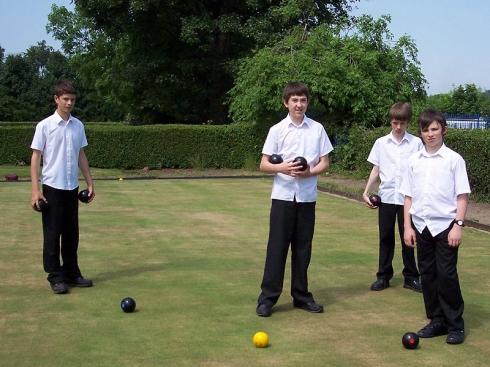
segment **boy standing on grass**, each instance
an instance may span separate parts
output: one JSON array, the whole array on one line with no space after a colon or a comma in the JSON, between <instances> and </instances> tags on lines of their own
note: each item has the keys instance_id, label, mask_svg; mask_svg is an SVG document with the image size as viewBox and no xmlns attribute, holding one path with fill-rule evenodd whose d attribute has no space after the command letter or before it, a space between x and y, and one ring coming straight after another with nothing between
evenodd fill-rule
<instances>
[{"instance_id":1,"label":"boy standing on grass","mask_svg":"<svg viewBox=\"0 0 490 367\"><path fill-rule=\"evenodd\" d=\"M462 315L464 307L457 270L458 249L462 241L462 234L470 190L465 163L462 156L445 146L443 138L447 131L445 116L435 110L427 109L419 116L419 129L425 148L415 154L410 158L403 182L401 191L405 196L405 230L404 239L407 246L413 247L417 244L418 263L421 275L424 302L427 316L430 322L417 333L422 339L448 334L446 340L447 344L458 344L463 343L465 335Z\"/></svg>"},{"instance_id":2,"label":"boy standing on grass","mask_svg":"<svg viewBox=\"0 0 490 367\"><path fill-rule=\"evenodd\" d=\"M307 86L302 83L293 82L286 85L283 94L283 102L289 113L285 119L270 128L269 132L262 151L263 155L260 166L261 171L275 174L271 197L270 226L264 273L256 312L258 316L267 317L271 315L273 306L277 301L282 291L285 267L289 246L291 246L291 294L294 306L315 313L323 313L323 306L316 303L312 295L308 290L307 270L310 262L315 220L315 209L317 190L317 176L327 170L329 165L328 154L333 148L323 126L319 123L305 116L310 96ZM282 156L284 162L277 164L270 164L269 157L274 153ZM301 163L293 163L294 158L299 156L305 157L308 164L305 170L301 170Z\"/></svg>"},{"instance_id":3,"label":"boy standing on grass","mask_svg":"<svg viewBox=\"0 0 490 367\"><path fill-rule=\"evenodd\" d=\"M363 199L369 208L374 208L369 199L369 195L374 184L380 179L380 184L378 193L381 198L378 214L379 238L379 262L376 281L371 286L372 291L381 291L389 287L389 282L394 273L392 264L395 248L395 222L398 221L398 230L401 240L403 265L404 287L421 293L421 287L413 248L404 245L403 236L403 228L404 220L403 212L404 196L399 192L403 173L406 169L406 163L408 158L423 147L421 140L407 132L407 127L412 115L412 109L409 103L397 102L389 109L389 116L391 127L391 133L376 140L367 159L373 166L363 194Z\"/></svg>"},{"instance_id":4,"label":"boy standing on grass","mask_svg":"<svg viewBox=\"0 0 490 367\"><path fill-rule=\"evenodd\" d=\"M31 205L35 210L38 200L44 200L47 204L47 209L42 211L43 237L43 263L52 291L56 294L63 294L68 292L69 286L88 287L92 286L92 280L83 278L78 265L77 253L79 240L78 213L78 171L79 167L85 179L89 193L89 202L95 198L95 192L87 158L83 149L87 144L83 123L71 115L76 99L76 90L71 82L65 80L59 82L54 89L54 98L57 108L53 115L43 120L37 124L31 147L33 151L31 162L31 176L32 190ZM39 184L39 169L42 155L43 160L42 175L42 193ZM63 263L60 262L60 253Z\"/></svg>"}]
</instances>

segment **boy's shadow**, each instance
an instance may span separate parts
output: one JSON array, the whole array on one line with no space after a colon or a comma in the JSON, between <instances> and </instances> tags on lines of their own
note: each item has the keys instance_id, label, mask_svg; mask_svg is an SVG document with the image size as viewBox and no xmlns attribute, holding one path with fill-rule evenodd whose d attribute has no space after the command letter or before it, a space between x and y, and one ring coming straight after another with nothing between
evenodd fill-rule
<instances>
[{"instance_id":1,"label":"boy's shadow","mask_svg":"<svg viewBox=\"0 0 490 367\"><path fill-rule=\"evenodd\" d=\"M142 273L151 272L161 271L165 269L165 263L159 264L152 264L144 265L137 267L120 269L108 272L101 273L93 277L94 282L103 282L121 278L128 277L132 277L138 275Z\"/></svg>"}]
</instances>

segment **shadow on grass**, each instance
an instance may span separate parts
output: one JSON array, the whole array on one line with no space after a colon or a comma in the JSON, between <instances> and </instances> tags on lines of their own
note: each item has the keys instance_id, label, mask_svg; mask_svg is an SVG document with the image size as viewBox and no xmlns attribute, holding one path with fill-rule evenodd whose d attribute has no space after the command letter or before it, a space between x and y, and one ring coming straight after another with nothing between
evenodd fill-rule
<instances>
[{"instance_id":1,"label":"shadow on grass","mask_svg":"<svg viewBox=\"0 0 490 367\"><path fill-rule=\"evenodd\" d=\"M370 292L370 283L367 284L363 283L357 283L355 284L350 284L346 286L342 286L325 288L316 290L314 294L315 301L323 304L326 306L336 304L338 299L352 298Z\"/></svg>"},{"instance_id":2,"label":"shadow on grass","mask_svg":"<svg viewBox=\"0 0 490 367\"><path fill-rule=\"evenodd\" d=\"M465 303L465 307L463 317L465 321L465 331L475 329L485 328L485 321L490 319L490 313L482 306L478 304L471 304Z\"/></svg>"},{"instance_id":3,"label":"shadow on grass","mask_svg":"<svg viewBox=\"0 0 490 367\"><path fill-rule=\"evenodd\" d=\"M102 282L127 277L132 277L138 275L142 273L151 272L161 271L165 269L166 264L162 263L160 264L155 264L145 265L138 267L130 268L126 268L108 272L101 273L93 277L94 282Z\"/></svg>"}]
</instances>

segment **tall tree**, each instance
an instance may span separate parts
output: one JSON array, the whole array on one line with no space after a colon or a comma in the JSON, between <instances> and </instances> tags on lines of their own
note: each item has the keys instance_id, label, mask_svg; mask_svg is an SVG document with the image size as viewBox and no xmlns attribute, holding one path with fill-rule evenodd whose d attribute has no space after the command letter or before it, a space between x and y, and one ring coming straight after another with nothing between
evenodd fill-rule
<instances>
[{"instance_id":1,"label":"tall tree","mask_svg":"<svg viewBox=\"0 0 490 367\"><path fill-rule=\"evenodd\" d=\"M74 13L70 13L65 8L53 6L49 19L49 29L57 39L61 40L65 51L72 56L86 82L95 84L100 95L118 104L119 108L126 113L129 119L142 122L199 122L225 123L227 114L226 94L233 85L233 75L238 60L247 55L250 51L276 42L298 25L306 30L326 22L330 23L346 17L351 3L358 0L332 0L328 1L300 0L189 0L182 1L164 0L77 0Z\"/></svg>"},{"instance_id":2,"label":"tall tree","mask_svg":"<svg viewBox=\"0 0 490 367\"><path fill-rule=\"evenodd\" d=\"M0 58L0 121L35 121L52 113L55 107L53 99L53 87L59 79L67 78L76 80L79 97L75 108L74 114L86 121L120 120L122 115L111 103L104 100L94 93L94 88L90 85L86 86L80 82L78 77L66 56L47 45L44 40L30 47L23 53L8 55L2 63Z\"/></svg>"},{"instance_id":3,"label":"tall tree","mask_svg":"<svg viewBox=\"0 0 490 367\"><path fill-rule=\"evenodd\" d=\"M323 121L328 122L330 131L344 129L354 124L366 126L379 126L385 123L387 108L396 101L412 101L425 98L425 82L417 57L417 49L413 41L406 35L395 41L388 29L390 18L386 16L376 20L368 16L358 18L354 27L346 25L333 26L321 25L306 33L300 29L273 46L265 47L243 62L239 71L236 84L231 93L231 112L235 120L269 126L284 114L281 98L282 87L289 81L305 81L312 91L311 115Z\"/></svg>"},{"instance_id":4,"label":"tall tree","mask_svg":"<svg viewBox=\"0 0 490 367\"><path fill-rule=\"evenodd\" d=\"M467 84L464 86L460 85L452 91L450 101L451 101L447 112L454 113L473 114L477 114L482 112L482 105L484 100L484 96L482 92L477 88L475 84Z\"/></svg>"}]
</instances>

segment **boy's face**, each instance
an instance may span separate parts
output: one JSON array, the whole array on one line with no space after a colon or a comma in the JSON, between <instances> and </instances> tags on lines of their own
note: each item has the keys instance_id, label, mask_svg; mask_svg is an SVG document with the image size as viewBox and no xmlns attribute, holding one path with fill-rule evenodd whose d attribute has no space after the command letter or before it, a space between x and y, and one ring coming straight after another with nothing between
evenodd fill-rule
<instances>
[{"instance_id":1,"label":"boy's face","mask_svg":"<svg viewBox=\"0 0 490 367\"><path fill-rule=\"evenodd\" d=\"M297 122L301 122L303 119L308 106L308 100L306 95L291 95L287 101L284 101L284 105L289 110L289 114L293 121Z\"/></svg>"},{"instance_id":2,"label":"boy's face","mask_svg":"<svg viewBox=\"0 0 490 367\"><path fill-rule=\"evenodd\" d=\"M392 133L394 136L401 139L404 136L408 126L408 121L393 119L391 121Z\"/></svg>"},{"instance_id":3,"label":"boy's face","mask_svg":"<svg viewBox=\"0 0 490 367\"><path fill-rule=\"evenodd\" d=\"M75 105L76 99L76 95L72 94L63 94L60 96L54 96L55 103L57 104L57 109L61 112L68 114L70 114L73 109Z\"/></svg>"},{"instance_id":4,"label":"boy's face","mask_svg":"<svg viewBox=\"0 0 490 367\"><path fill-rule=\"evenodd\" d=\"M421 131L421 135L427 150L436 151L442 146L443 142L443 138L446 133L447 129L442 127L440 123L434 120L429 126Z\"/></svg>"}]
</instances>

